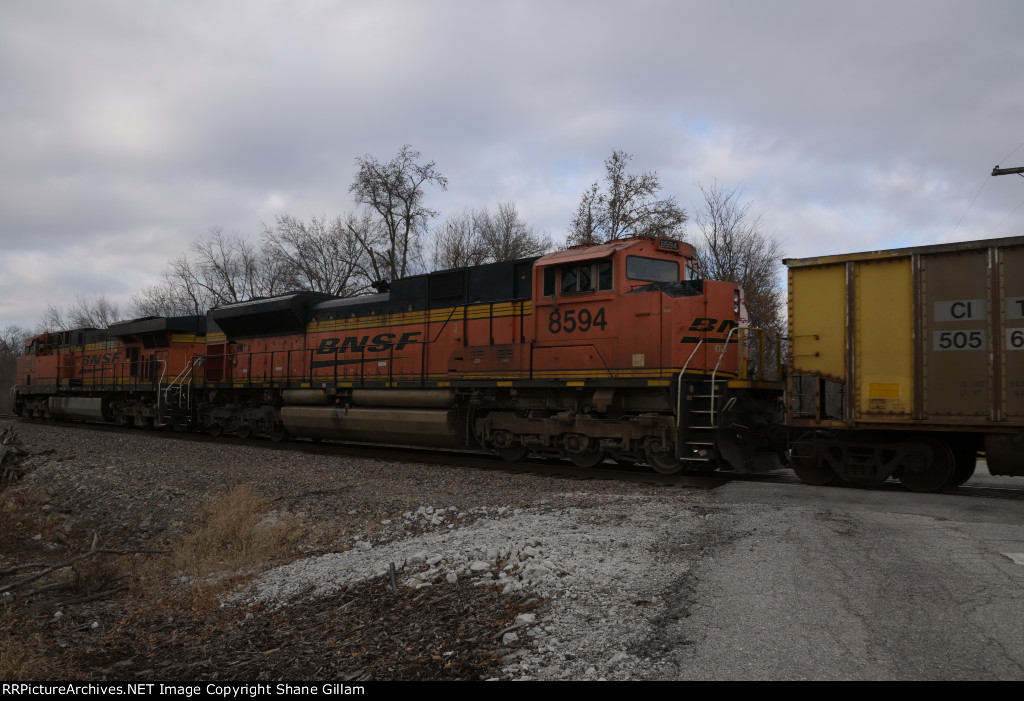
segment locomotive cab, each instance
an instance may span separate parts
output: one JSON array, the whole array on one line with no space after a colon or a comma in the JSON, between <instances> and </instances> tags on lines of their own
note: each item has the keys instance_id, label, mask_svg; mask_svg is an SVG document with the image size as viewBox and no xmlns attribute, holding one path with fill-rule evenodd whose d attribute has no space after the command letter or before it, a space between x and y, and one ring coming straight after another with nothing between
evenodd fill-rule
<instances>
[{"instance_id":1,"label":"locomotive cab","mask_svg":"<svg viewBox=\"0 0 1024 701\"><path fill-rule=\"evenodd\" d=\"M737 284L699 279L692 245L671 239L630 239L549 254L535 262L533 376L553 378L555 386L602 387L601 400L588 408L596 422L618 410L635 421L654 421L659 428L639 436L627 431L618 445L603 438L596 423L586 425L588 455L598 455L597 445L613 445L621 457L649 462L658 471L669 473L685 468L707 470L725 467L747 472L782 468L779 456L784 440L775 427L779 414L780 377L754 377L750 370L763 371L765 362L749 364L751 348L761 358L760 345L752 345L743 324L742 292Z\"/></svg>"}]
</instances>

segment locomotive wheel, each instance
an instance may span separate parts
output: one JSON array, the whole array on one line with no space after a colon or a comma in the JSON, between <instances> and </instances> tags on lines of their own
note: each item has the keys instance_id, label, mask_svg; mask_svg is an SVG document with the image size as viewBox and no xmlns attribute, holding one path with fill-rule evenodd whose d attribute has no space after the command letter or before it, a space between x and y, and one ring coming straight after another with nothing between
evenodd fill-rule
<instances>
[{"instance_id":1,"label":"locomotive wheel","mask_svg":"<svg viewBox=\"0 0 1024 701\"><path fill-rule=\"evenodd\" d=\"M525 459L528 453L527 446L520 444L515 444L508 447L500 448L493 448L494 453L499 456L502 460L509 462L519 462Z\"/></svg>"},{"instance_id":2,"label":"locomotive wheel","mask_svg":"<svg viewBox=\"0 0 1024 701\"><path fill-rule=\"evenodd\" d=\"M814 486L824 486L834 481L837 475L832 467L828 464L826 456L828 449L838 445L837 439L829 433L822 431L810 431L805 433L792 445L789 462L794 472L804 483Z\"/></svg>"},{"instance_id":3,"label":"locomotive wheel","mask_svg":"<svg viewBox=\"0 0 1024 701\"><path fill-rule=\"evenodd\" d=\"M246 439L250 437L252 433L252 429L250 425L246 423L242 423L237 429L235 433L238 437L242 439Z\"/></svg>"},{"instance_id":4,"label":"locomotive wheel","mask_svg":"<svg viewBox=\"0 0 1024 701\"><path fill-rule=\"evenodd\" d=\"M592 468L603 462L606 457L604 451L598 450L593 450L584 452L572 453L568 455L569 459L578 467L583 468Z\"/></svg>"},{"instance_id":5,"label":"locomotive wheel","mask_svg":"<svg viewBox=\"0 0 1024 701\"><path fill-rule=\"evenodd\" d=\"M954 479L956 465L952 451L946 443L932 438L920 438L912 441L903 462L903 468L898 476L903 485L914 492L931 492L942 488Z\"/></svg>"}]
</instances>

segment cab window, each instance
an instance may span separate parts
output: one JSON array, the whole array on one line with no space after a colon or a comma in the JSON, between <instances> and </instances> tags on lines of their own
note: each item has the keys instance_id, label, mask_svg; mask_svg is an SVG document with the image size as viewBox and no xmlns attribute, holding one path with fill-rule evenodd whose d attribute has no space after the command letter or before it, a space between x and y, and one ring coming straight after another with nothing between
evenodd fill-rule
<instances>
[{"instance_id":1,"label":"cab window","mask_svg":"<svg viewBox=\"0 0 1024 701\"><path fill-rule=\"evenodd\" d=\"M674 282L680 280L679 265L677 261L651 258L639 256L627 256L626 265L626 275L628 279L652 282Z\"/></svg>"},{"instance_id":2,"label":"cab window","mask_svg":"<svg viewBox=\"0 0 1024 701\"><path fill-rule=\"evenodd\" d=\"M553 296L557 288L558 295L568 295L579 294L597 291L609 291L613 289L613 264L611 260L604 260L556 267L545 268L544 273L543 296Z\"/></svg>"}]
</instances>

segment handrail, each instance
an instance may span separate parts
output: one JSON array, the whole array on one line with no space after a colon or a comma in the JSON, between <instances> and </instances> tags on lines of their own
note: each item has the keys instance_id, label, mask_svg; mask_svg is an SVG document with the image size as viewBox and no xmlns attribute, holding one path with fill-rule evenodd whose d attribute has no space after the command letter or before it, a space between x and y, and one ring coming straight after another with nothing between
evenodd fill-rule
<instances>
[{"instance_id":1,"label":"handrail","mask_svg":"<svg viewBox=\"0 0 1024 701\"><path fill-rule=\"evenodd\" d=\"M194 369L201 364L205 356L201 355L196 355L191 358L179 374L167 384L162 393L167 404L170 401L169 396L171 389L177 386L179 389L179 395L178 404L179 408L183 406L183 402L190 404L191 392L191 387ZM160 383L162 386L164 377L166 373L166 363L161 358L160 362L164 363L165 371L161 373Z\"/></svg>"},{"instance_id":2,"label":"handrail","mask_svg":"<svg viewBox=\"0 0 1024 701\"><path fill-rule=\"evenodd\" d=\"M717 372L728 348L731 337L736 332L739 327L734 325L730 330L726 338L711 377L710 414L710 426L716 427L715 418L716 420L715 403L716 385L715 381Z\"/></svg>"},{"instance_id":3,"label":"handrail","mask_svg":"<svg viewBox=\"0 0 1024 701\"><path fill-rule=\"evenodd\" d=\"M678 421L682 413L682 388L683 376L687 369L690 362L704 341L706 339L702 338L698 340L698 341L679 374L677 382L677 399L676 416Z\"/></svg>"}]
</instances>

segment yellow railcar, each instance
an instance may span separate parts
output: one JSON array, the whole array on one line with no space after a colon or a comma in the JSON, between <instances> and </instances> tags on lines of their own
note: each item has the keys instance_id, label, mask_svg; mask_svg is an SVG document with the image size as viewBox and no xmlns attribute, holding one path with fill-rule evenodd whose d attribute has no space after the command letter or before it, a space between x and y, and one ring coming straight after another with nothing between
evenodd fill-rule
<instances>
[{"instance_id":1,"label":"yellow railcar","mask_svg":"<svg viewBox=\"0 0 1024 701\"><path fill-rule=\"evenodd\" d=\"M992 474L1024 475L1024 237L1009 238L787 260L789 284L789 331L787 395L787 422L792 435L791 462L798 475L809 484L825 484L837 478L874 485L894 475L912 490L929 491L965 482L974 472L978 451L984 450Z\"/></svg>"}]
</instances>

